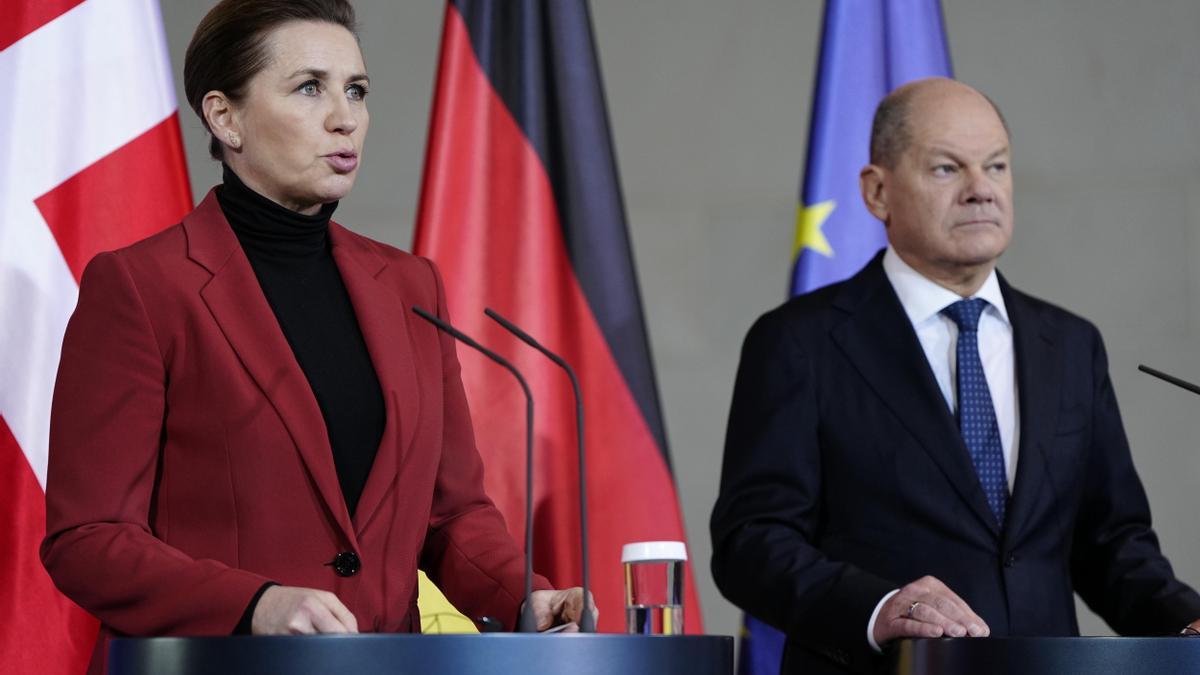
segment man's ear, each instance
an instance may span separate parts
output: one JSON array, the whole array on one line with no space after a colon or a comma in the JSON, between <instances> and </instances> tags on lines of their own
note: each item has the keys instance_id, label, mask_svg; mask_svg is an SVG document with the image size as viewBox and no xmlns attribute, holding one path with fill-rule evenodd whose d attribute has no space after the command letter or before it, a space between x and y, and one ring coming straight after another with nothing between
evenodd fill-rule
<instances>
[{"instance_id":1,"label":"man's ear","mask_svg":"<svg viewBox=\"0 0 1200 675\"><path fill-rule=\"evenodd\" d=\"M234 150L240 149L243 141L243 136L238 117L232 103L226 95L222 92L214 90L207 93L202 101L202 108L205 120L213 136L226 146Z\"/></svg>"},{"instance_id":2,"label":"man's ear","mask_svg":"<svg viewBox=\"0 0 1200 675\"><path fill-rule=\"evenodd\" d=\"M864 203L869 211L878 219L887 225L890 210L888 204L886 184L889 173L885 168L872 164L867 164L860 173L860 189Z\"/></svg>"}]
</instances>

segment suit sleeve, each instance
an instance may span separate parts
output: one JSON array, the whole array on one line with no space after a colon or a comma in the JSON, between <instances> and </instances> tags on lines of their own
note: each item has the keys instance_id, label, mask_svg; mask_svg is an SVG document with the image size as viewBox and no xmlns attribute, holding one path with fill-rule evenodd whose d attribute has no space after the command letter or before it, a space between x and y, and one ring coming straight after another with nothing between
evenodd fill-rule
<instances>
[{"instance_id":1,"label":"suit sleeve","mask_svg":"<svg viewBox=\"0 0 1200 675\"><path fill-rule=\"evenodd\" d=\"M439 331L443 384L443 448L437 474L428 532L421 556L421 566L458 609L474 620L484 616L500 619L508 630L514 629L524 594L525 556L511 536L501 514L485 493L483 485L483 463L475 444L472 426L453 337ZM449 322L442 280L435 266L429 262L437 293L437 316ZM543 576L534 575L533 590L551 589L551 585Z\"/></svg>"},{"instance_id":2,"label":"suit sleeve","mask_svg":"<svg viewBox=\"0 0 1200 675\"><path fill-rule=\"evenodd\" d=\"M750 331L743 346L728 425L719 495L710 521L713 544L712 573L723 594L745 611L787 633L790 639L847 666L868 671L878 663L864 636L869 618L880 598L900 584L877 577L854 566L827 558L816 546L822 520L822 492L831 488L823 484L818 409L820 404L813 355L806 353L792 333L787 317L776 311L761 318Z\"/></svg>"},{"instance_id":3,"label":"suit sleeve","mask_svg":"<svg viewBox=\"0 0 1200 675\"><path fill-rule=\"evenodd\" d=\"M1200 618L1200 595L1176 578L1170 565L1161 552L1156 534L1152 528L1149 503L1133 463L1109 373L1105 349L1098 333L1093 327L1090 343L1092 347L1091 380L1093 384L1092 440L1089 454L1084 465L1084 492L1075 529L1071 563L1075 588L1088 605L1105 619L1114 630L1124 635L1151 635L1174 634L1190 622Z\"/></svg>"},{"instance_id":4,"label":"suit sleeve","mask_svg":"<svg viewBox=\"0 0 1200 675\"><path fill-rule=\"evenodd\" d=\"M97 255L83 273L78 304L66 330L52 405L47 488L47 535L41 546L42 561L58 588L76 603L119 632L135 635L230 634L253 596L268 579L209 560L195 560L157 538L148 524L157 476L162 469L160 455L168 375L150 321L135 284L118 253Z\"/></svg>"}]
</instances>

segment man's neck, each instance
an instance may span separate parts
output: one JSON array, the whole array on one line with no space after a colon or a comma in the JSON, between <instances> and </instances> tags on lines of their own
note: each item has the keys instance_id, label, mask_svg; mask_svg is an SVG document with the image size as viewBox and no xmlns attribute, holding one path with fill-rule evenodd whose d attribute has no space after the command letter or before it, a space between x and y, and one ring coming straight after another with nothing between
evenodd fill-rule
<instances>
[{"instance_id":1,"label":"man's neck","mask_svg":"<svg viewBox=\"0 0 1200 675\"><path fill-rule=\"evenodd\" d=\"M946 267L923 265L921 261L911 260L908 256L896 251L900 258L917 272L929 280L965 298L975 295L986 281L994 269L996 261L990 261L982 265Z\"/></svg>"}]
</instances>

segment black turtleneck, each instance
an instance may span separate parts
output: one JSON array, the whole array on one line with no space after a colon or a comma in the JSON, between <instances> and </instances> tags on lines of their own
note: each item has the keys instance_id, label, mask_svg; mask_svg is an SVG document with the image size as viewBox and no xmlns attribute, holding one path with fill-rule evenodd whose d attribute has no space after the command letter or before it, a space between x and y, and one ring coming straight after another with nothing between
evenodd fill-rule
<instances>
[{"instance_id":1,"label":"black turtleneck","mask_svg":"<svg viewBox=\"0 0 1200 675\"><path fill-rule=\"evenodd\" d=\"M216 196L222 210L237 237L303 373L310 384L325 421L340 487L350 514L354 514L381 439L385 421L385 401L349 296L331 252L328 225L337 202L323 205L318 213L310 216L294 212L253 191L226 165Z\"/></svg>"}]
</instances>

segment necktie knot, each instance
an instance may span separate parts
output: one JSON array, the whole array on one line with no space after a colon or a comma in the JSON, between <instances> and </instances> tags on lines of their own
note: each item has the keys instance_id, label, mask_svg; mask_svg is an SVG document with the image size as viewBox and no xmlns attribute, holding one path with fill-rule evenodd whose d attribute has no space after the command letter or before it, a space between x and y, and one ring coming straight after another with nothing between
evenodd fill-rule
<instances>
[{"instance_id":1,"label":"necktie knot","mask_svg":"<svg viewBox=\"0 0 1200 675\"><path fill-rule=\"evenodd\" d=\"M983 298L970 298L957 301L944 308L941 313L955 322L960 332L977 332L979 320L988 303Z\"/></svg>"}]
</instances>

